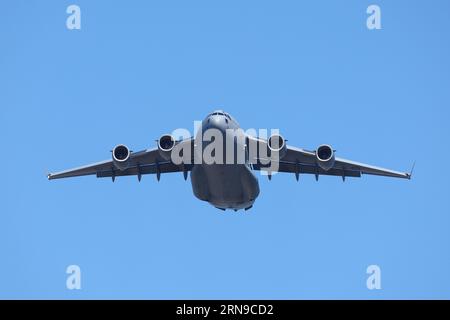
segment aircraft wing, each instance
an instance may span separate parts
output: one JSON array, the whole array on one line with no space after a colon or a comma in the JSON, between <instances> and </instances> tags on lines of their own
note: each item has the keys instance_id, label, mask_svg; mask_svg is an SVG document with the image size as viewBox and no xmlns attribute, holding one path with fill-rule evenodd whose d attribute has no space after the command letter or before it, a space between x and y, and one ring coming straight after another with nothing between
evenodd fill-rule
<instances>
[{"instance_id":1,"label":"aircraft wing","mask_svg":"<svg viewBox=\"0 0 450 320\"><path fill-rule=\"evenodd\" d=\"M160 173L183 172L186 179L187 175L187 172L192 169L192 165L188 164L183 164L177 165L168 160L164 159L160 154L158 148L154 148L136 152L132 152L128 161L129 165L125 170L121 170L115 167L112 159L76 168L54 173L48 174L48 180L89 175L95 175L99 178L104 177L111 177L114 182L115 177L124 176L136 175L140 181L142 175L147 174L156 174L159 181ZM191 140L185 140L186 143L191 143Z\"/></svg>"},{"instance_id":2,"label":"aircraft wing","mask_svg":"<svg viewBox=\"0 0 450 320\"><path fill-rule=\"evenodd\" d=\"M365 164L344 159L336 157L334 164L329 170L324 170L317 165L316 155L315 151L310 151L290 146L287 146L286 154L279 160L279 172L295 173L298 177L299 174L314 174L317 180L319 175L326 175L339 176L345 179L345 177L360 177L364 174L383 176L410 179L412 172L408 173L401 172ZM257 164L252 167L257 170L267 170L267 166Z\"/></svg>"}]
</instances>

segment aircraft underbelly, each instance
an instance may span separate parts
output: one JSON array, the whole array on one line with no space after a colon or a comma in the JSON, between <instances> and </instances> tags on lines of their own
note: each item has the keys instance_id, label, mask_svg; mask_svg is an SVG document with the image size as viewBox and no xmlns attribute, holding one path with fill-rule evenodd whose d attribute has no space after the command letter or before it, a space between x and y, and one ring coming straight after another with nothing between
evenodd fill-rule
<instances>
[{"instance_id":1,"label":"aircraft underbelly","mask_svg":"<svg viewBox=\"0 0 450 320\"><path fill-rule=\"evenodd\" d=\"M218 208L227 209L242 209L252 206L259 193L259 187L257 179L251 172L249 168L244 165L203 165L194 167L191 173L191 179L194 193L197 198L207 201Z\"/></svg>"}]
</instances>

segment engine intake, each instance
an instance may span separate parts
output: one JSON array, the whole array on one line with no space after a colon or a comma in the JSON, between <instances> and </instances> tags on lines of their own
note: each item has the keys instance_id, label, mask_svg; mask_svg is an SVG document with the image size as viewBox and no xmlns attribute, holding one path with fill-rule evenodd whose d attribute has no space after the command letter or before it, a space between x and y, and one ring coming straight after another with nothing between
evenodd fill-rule
<instances>
[{"instance_id":1,"label":"engine intake","mask_svg":"<svg viewBox=\"0 0 450 320\"><path fill-rule=\"evenodd\" d=\"M268 145L269 153L271 158L279 156L278 157L279 159L283 158L286 153L287 148L286 145L285 140L282 136L278 134L273 134L275 135L270 136L268 140L267 147Z\"/></svg>"},{"instance_id":2,"label":"engine intake","mask_svg":"<svg viewBox=\"0 0 450 320\"><path fill-rule=\"evenodd\" d=\"M330 145L321 145L317 148L316 153L317 164L320 166L319 167L326 171L327 171L332 168L335 162L335 156L334 151Z\"/></svg>"},{"instance_id":3,"label":"engine intake","mask_svg":"<svg viewBox=\"0 0 450 320\"><path fill-rule=\"evenodd\" d=\"M112 152L113 164L114 162L115 167L119 169L120 170L124 170L128 167L129 163L129 159L131 154L131 152L127 146L123 145L119 145L115 146Z\"/></svg>"},{"instance_id":4,"label":"engine intake","mask_svg":"<svg viewBox=\"0 0 450 320\"><path fill-rule=\"evenodd\" d=\"M162 135L158 141L158 146L159 152L162 157L167 160L170 160L171 157L171 153L174 147L175 147L176 141L172 135L166 134Z\"/></svg>"}]
</instances>

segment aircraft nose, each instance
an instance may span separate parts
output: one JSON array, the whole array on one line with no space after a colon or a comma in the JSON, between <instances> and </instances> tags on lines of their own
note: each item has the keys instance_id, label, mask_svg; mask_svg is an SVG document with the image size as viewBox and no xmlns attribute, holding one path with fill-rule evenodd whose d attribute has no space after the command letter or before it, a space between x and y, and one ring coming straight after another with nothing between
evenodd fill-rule
<instances>
[{"instance_id":1,"label":"aircraft nose","mask_svg":"<svg viewBox=\"0 0 450 320\"><path fill-rule=\"evenodd\" d=\"M214 116L210 116L207 122L207 128L210 129L217 129L223 132L229 127L228 124L228 120L225 116L217 115L212 115Z\"/></svg>"}]
</instances>

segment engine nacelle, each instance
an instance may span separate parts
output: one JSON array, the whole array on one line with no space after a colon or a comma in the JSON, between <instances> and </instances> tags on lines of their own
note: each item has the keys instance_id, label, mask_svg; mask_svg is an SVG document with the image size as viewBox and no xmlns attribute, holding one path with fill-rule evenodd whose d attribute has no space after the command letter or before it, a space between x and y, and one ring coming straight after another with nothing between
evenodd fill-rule
<instances>
[{"instance_id":1,"label":"engine nacelle","mask_svg":"<svg viewBox=\"0 0 450 320\"><path fill-rule=\"evenodd\" d=\"M321 145L317 148L316 153L317 164L320 166L319 167L326 171L327 171L332 168L335 162L335 155L334 151L330 145Z\"/></svg>"},{"instance_id":2,"label":"engine nacelle","mask_svg":"<svg viewBox=\"0 0 450 320\"><path fill-rule=\"evenodd\" d=\"M113 162L116 168L123 171L124 170L128 168L130 155L131 155L131 152L127 146L121 144L116 146L113 148L112 153Z\"/></svg>"},{"instance_id":3,"label":"engine nacelle","mask_svg":"<svg viewBox=\"0 0 450 320\"><path fill-rule=\"evenodd\" d=\"M167 160L171 160L171 153L176 144L176 141L172 135L166 134L162 135L158 141L158 146L159 152L162 157Z\"/></svg>"},{"instance_id":4,"label":"engine nacelle","mask_svg":"<svg viewBox=\"0 0 450 320\"><path fill-rule=\"evenodd\" d=\"M286 153L287 148L286 145L285 140L282 136L278 134L273 134L275 135L270 136L267 142L268 149L269 153L268 153L272 159L278 157L278 159L274 159L274 160L278 160L283 158Z\"/></svg>"}]
</instances>

